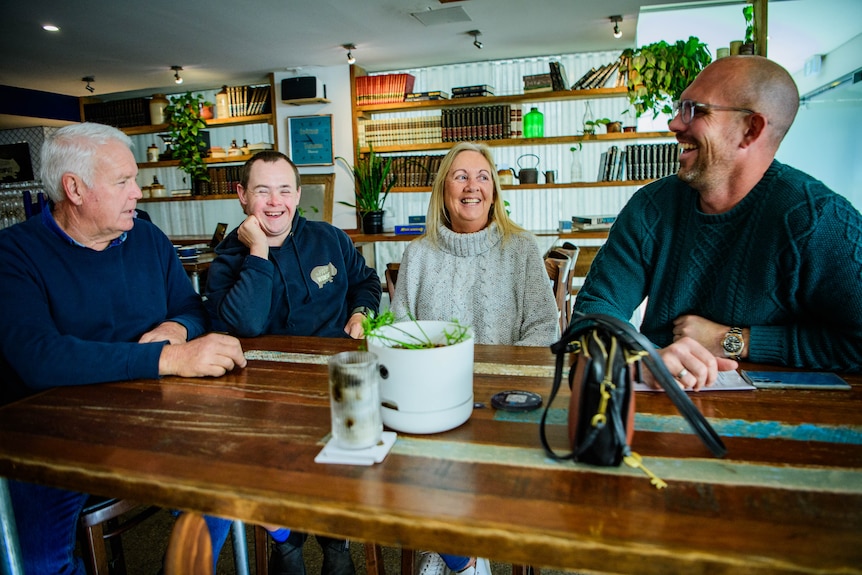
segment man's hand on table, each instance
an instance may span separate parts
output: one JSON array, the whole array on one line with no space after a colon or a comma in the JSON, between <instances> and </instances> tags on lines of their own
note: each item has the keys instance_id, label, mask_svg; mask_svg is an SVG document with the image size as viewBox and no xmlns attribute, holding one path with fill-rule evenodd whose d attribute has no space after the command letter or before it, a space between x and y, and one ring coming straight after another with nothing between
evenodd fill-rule
<instances>
[{"instance_id":1,"label":"man's hand on table","mask_svg":"<svg viewBox=\"0 0 862 575\"><path fill-rule=\"evenodd\" d=\"M698 390L714 384L718 377L718 372L738 369L738 363L728 358L718 357L714 355L702 345L690 337L682 337L663 349L659 349L658 352L669 372L683 388ZM659 385L652 374L648 372L644 372L645 383L658 389Z\"/></svg>"},{"instance_id":2,"label":"man's hand on table","mask_svg":"<svg viewBox=\"0 0 862 575\"><path fill-rule=\"evenodd\" d=\"M163 347L159 362L159 375L177 375L185 377L220 376L230 371L235 367L245 367L247 363L238 338L223 334L211 333L185 343L167 345Z\"/></svg>"},{"instance_id":3,"label":"man's hand on table","mask_svg":"<svg viewBox=\"0 0 862 575\"><path fill-rule=\"evenodd\" d=\"M365 315L361 313L354 313L349 319L347 324L344 329L345 333L354 339L362 339L364 336L364 332L362 324L365 317Z\"/></svg>"},{"instance_id":4,"label":"man's hand on table","mask_svg":"<svg viewBox=\"0 0 862 575\"><path fill-rule=\"evenodd\" d=\"M186 327L177 322L171 321L165 321L148 332L144 333L139 339L139 343L149 343L153 342L166 341L172 344L180 344L186 342L188 333Z\"/></svg>"}]
</instances>

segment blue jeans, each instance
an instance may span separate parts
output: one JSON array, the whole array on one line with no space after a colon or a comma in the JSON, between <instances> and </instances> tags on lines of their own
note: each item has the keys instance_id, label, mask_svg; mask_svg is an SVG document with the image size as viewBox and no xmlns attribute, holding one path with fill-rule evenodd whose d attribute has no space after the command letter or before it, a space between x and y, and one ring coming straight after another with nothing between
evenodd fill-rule
<instances>
[{"instance_id":1,"label":"blue jeans","mask_svg":"<svg viewBox=\"0 0 862 575\"><path fill-rule=\"evenodd\" d=\"M87 494L10 480L9 487L22 554L24 573L31 574L87 575L82 559L74 555L79 517L89 497ZM217 518L205 517L213 544L214 571L218 556L216 549L220 549L231 527L231 521Z\"/></svg>"},{"instance_id":2,"label":"blue jeans","mask_svg":"<svg viewBox=\"0 0 862 575\"><path fill-rule=\"evenodd\" d=\"M445 554L440 553L440 556L443 560L446 565L451 571L456 572L463 570L466 567L470 560L470 557L465 557L453 555Z\"/></svg>"}]
</instances>

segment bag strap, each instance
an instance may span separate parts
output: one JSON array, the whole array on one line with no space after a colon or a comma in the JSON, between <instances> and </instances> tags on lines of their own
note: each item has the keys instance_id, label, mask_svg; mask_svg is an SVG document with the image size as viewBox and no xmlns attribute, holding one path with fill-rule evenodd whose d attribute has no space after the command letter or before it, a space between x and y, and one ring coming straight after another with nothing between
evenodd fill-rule
<instances>
[{"instance_id":1,"label":"bag strap","mask_svg":"<svg viewBox=\"0 0 862 575\"><path fill-rule=\"evenodd\" d=\"M540 421L540 439L547 454L557 460L566 460L571 459L575 460L587 450L594 442L598 435L607 424L601 423L590 426L590 430L580 443L577 448L565 455L560 455L555 452L548 442L545 429L547 416L550 408L560 388L564 367L565 353L577 350L585 344L581 342L580 344L567 346L566 352L557 354L554 380L551 393ZM623 433L618 439L621 445L627 445L621 420L616 420L617 434ZM586 327L575 336L579 337L590 328ZM609 407L608 411L614 414L615 410ZM610 402L616 401L611 397Z\"/></svg>"},{"instance_id":2,"label":"bag strap","mask_svg":"<svg viewBox=\"0 0 862 575\"><path fill-rule=\"evenodd\" d=\"M644 336L632 328L629 324L609 315L601 314L591 314L587 315L576 312L577 318L573 320L562 339L551 346L551 351L557 355L557 371L551 401L559 386L560 373L562 366L562 357L570 350L570 343L585 330L600 326L610 331L631 349L647 352L643 360L665 392L698 436L717 458L726 455L726 447L717 433L687 395L679 386L665 366L663 361L656 351L655 346ZM544 429L541 429L543 445L545 444ZM542 425L545 419L543 414Z\"/></svg>"},{"instance_id":3,"label":"bag strap","mask_svg":"<svg viewBox=\"0 0 862 575\"><path fill-rule=\"evenodd\" d=\"M585 448L586 440L579 449L564 455L557 454L551 447L547 439L545 430L546 420L550 408L559 390L561 383L566 351L575 351L574 346L568 346L569 350L556 354L555 375L550 396L545 406L540 422L540 438L543 446L547 454L555 459L560 460L575 459Z\"/></svg>"}]
</instances>

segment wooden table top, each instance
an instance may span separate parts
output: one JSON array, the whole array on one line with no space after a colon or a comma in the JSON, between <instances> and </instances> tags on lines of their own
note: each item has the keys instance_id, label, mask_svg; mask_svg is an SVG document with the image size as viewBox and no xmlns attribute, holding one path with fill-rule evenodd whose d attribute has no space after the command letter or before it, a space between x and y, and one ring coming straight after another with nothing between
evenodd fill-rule
<instances>
[{"instance_id":1,"label":"wooden table top","mask_svg":"<svg viewBox=\"0 0 862 575\"><path fill-rule=\"evenodd\" d=\"M622 573L862 573L862 376L851 376L852 391L775 390L702 392L691 396L725 440L729 455L715 460L662 393L638 393L634 448L669 487L657 491L641 473L627 468L602 468L547 459L538 440L539 411L521 414L497 412L489 405L492 394L505 389L525 389L548 395L552 381L553 357L547 348L475 346L474 398L488 407L475 409L469 421L453 431L427 436L401 434L385 462L370 467L314 464L329 428L326 356L358 346L354 341L280 336L243 340L250 365L218 379L186 379L181 377L53 389L0 409L0 475L244 520L287 525L301 530L418 549L482 556L511 563ZM554 404L550 436L563 448L566 394Z\"/></svg>"},{"instance_id":2,"label":"wooden table top","mask_svg":"<svg viewBox=\"0 0 862 575\"><path fill-rule=\"evenodd\" d=\"M213 252L208 252L204 253L198 254L193 258L180 258L182 262L184 270L189 273L194 272L200 272L208 269L217 255Z\"/></svg>"}]
</instances>

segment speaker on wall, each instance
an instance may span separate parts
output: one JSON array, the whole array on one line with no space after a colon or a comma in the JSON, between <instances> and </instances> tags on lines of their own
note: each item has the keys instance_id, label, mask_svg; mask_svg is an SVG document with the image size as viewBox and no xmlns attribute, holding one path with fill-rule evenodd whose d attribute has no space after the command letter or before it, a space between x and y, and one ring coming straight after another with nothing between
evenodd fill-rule
<instances>
[{"instance_id":1,"label":"speaker on wall","mask_svg":"<svg viewBox=\"0 0 862 575\"><path fill-rule=\"evenodd\" d=\"M281 98L285 101L311 98L326 97L325 89L315 76L306 76L302 77L286 78L282 80L281 87Z\"/></svg>"}]
</instances>

